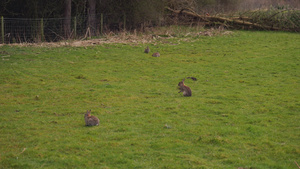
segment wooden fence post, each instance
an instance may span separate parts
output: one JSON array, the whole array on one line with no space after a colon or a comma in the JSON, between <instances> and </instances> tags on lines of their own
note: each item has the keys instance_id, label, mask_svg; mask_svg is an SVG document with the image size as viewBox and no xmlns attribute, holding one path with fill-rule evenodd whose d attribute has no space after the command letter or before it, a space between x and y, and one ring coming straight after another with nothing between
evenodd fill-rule
<instances>
[{"instance_id":1,"label":"wooden fence post","mask_svg":"<svg viewBox=\"0 0 300 169\"><path fill-rule=\"evenodd\" d=\"M43 43L44 39L44 29L43 18L41 18L41 26L40 24L41 30L41 40Z\"/></svg>"},{"instance_id":2,"label":"wooden fence post","mask_svg":"<svg viewBox=\"0 0 300 169\"><path fill-rule=\"evenodd\" d=\"M5 17L1 16L1 34L2 40L2 44L4 44L4 18Z\"/></svg>"},{"instance_id":3,"label":"wooden fence post","mask_svg":"<svg viewBox=\"0 0 300 169\"><path fill-rule=\"evenodd\" d=\"M103 33L103 13L101 13L101 17L100 26L100 34L102 37Z\"/></svg>"},{"instance_id":4,"label":"wooden fence post","mask_svg":"<svg viewBox=\"0 0 300 169\"><path fill-rule=\"evenodd\" d=\"M77 35L77 19L78 18L74 17L74 39L76 39Z\"/></svg>"},{"instance_id":5,"label":"wooden fence post","mask_svg":"<svg viewBox=\"0 0 300 169\"><path fill-rule=\"evenodd\" d=\"M126 29L126 14L124 12L124 22L123 26L124 26L123 30L125 33Z\"/></svg>"}]
</instances>

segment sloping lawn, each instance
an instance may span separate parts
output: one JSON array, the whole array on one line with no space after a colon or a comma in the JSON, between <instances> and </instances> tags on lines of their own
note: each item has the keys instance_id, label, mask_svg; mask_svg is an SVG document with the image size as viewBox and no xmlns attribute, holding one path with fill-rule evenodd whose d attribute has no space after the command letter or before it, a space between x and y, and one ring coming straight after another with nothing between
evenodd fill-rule
<instances>
[{"instance_id":1,"label":"sloping lawn","mask_svg":"<svg viewBox=\"0 0 300 169\"><path fill-rule=\"evenodd\" d=\"M36 47L0 46L0 168L153 168L257 168L296 169L300 161L300 34L276 32L253 32L235 31L232 35L171 38L158 41L157 45L151 44L106 44L87 47ZM192 97L183 97L177 88L177 83L188 76L197 77L197 82L187 78L184 83L192 89ZM92 114L100 118L100 126L85 128L84 115L87 109L92 109ZM151 48L151 54L142 53L147 45ZM161 57L150 57L153 52L160 52Z\"/></svg>"}]
</instances>

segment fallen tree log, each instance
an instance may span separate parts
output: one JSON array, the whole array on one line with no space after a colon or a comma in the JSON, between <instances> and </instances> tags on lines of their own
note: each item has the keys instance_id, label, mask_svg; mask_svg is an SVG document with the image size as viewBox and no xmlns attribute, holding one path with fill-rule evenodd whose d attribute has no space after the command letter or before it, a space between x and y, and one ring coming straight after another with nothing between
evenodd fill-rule
<instances>
[{"instance_id":1,"label":"fallen tree log","mask_svg":"<svg viewBox=\"0 0 300 169\"><path fill-rule=\"evenodd\" d=\"M212 23L216 22L220 22L226 25L228 23L232 25L245 26L251 28L261 29L268 30L280 30L280 29L275 27L264 25L263 25L256 23L250 22L246 20L242 20L242 18L228 18L217 16L200 15L193 11L189 9L175 10L168 7L166 7L166 9L174 13L179 15L184 14L189 16L198 18L205 22Z\"/></svg>"}]
</instances>

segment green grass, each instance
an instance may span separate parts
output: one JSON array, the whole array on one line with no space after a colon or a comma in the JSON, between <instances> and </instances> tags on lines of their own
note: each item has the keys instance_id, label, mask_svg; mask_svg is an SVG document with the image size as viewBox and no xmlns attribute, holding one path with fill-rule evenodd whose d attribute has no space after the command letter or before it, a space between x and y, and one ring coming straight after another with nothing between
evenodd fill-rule
<instances>
[{"instance_id":1,"label":"green grass","mask_svg":"<svg viewBox=\"0 0 300 169\"><path fill-rule=\"evenodd\" d=\"M189 41L183 41L179 38L168 39L168 43L164 42L157 45L147 44L109 44L87 47L32 47L0 46L0 55L0 73L0 168L240 168L256 168L297 169L296 162L300 163L300 77L300 34L273 32L250 32L236 31L233 35L209 37L190 37ZM193 93L193 97L184 97L178 92L177 85L179 81L188 76L196 77L198 81L186 80L185 84L191 88ZM84 127L84 114L87 109L92 109L92 114L100 118L100 127ZM162 57L155 58L142 52L146 45L154 52L159 51Z\"/></svg>"}]
</instances>

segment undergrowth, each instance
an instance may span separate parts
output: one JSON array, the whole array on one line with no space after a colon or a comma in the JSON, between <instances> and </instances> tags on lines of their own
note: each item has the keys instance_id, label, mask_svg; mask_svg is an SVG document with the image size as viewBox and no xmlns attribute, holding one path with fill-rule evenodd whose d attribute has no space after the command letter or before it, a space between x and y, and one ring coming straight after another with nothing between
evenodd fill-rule
<instances>
[{"instance_id":1,"label":"undergrowth","mask_svg":"<svg viewBox=\"0 0 300 169\"><path fill-rule=\"evenodd\" d=\"M290 31L296 32L300 32L300 10L288 8L274 8L274 7L267 10L260 10L250 11L243 13L240 14L241 17L248 17L244 19L246 19L254 23L260 24L268 27L269 26L275 28L279 30Z\"/></svg>"}]
</instances>

